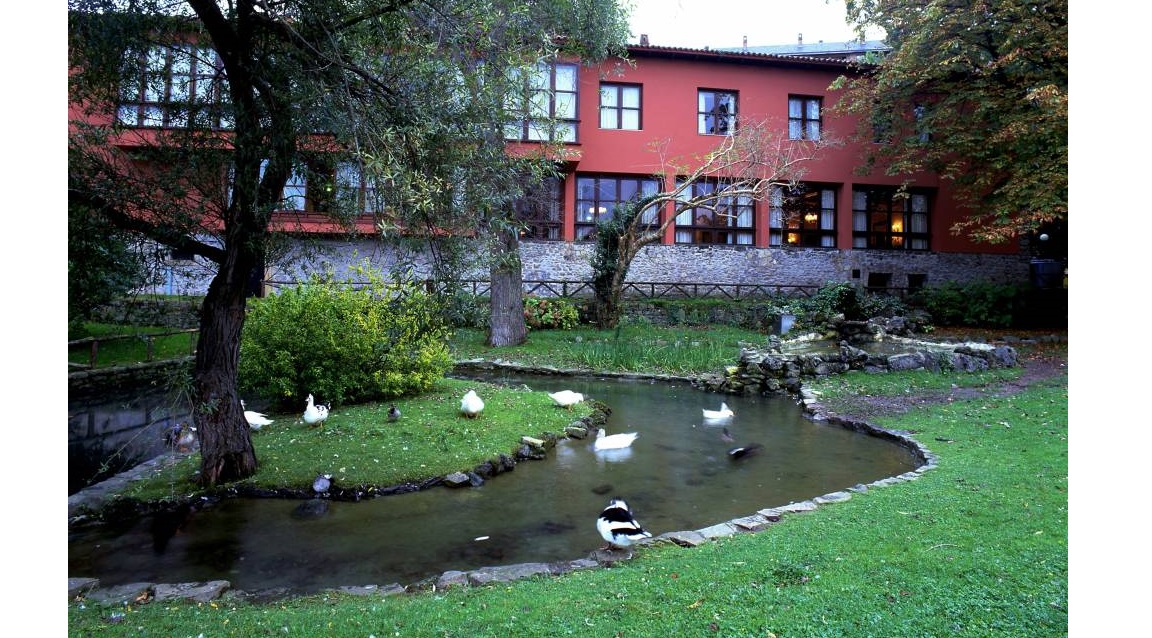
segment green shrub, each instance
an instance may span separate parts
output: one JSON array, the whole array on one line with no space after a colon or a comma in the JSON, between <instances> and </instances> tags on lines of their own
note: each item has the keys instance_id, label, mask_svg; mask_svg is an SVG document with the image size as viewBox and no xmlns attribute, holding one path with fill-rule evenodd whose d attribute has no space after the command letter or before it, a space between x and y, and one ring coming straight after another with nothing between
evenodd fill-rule
<instances>
[{"instance_id":1,"label":"green shrub","mask_svg":"<svg viewBox=\"0 0 1152 638\"><path fill-rule=\"evenodd\" d=\"M927 287L917 292L912 301L929 312L937 325L999 328L1013 326L1021 291L1017 286L1005 284L978 283L962 284L949 282L939 286Z\"/></svg>"},{"instance_id":2,"label":"green shrub","mask_svg":"<svg viewBox=\"0 0 1152 638\"><path fill-rule=\"evenodd\" d=\"M552 329L571 330L579 324L579 315L576 305L570 300L554 297L547 298L529 295L524 297L524 314L526 323L530 329Z\"/></svg>"},{"instance_id":3,"label":"green shrub","mask_svg":"<svg viewBox=\"0 0 1152 638\"><path fill-rule=\"evenodd\" d=\"M287 409L300 407L309 393L318 401L336 404L388 399L427 391L453 367L447 344L449 330L435 301L417 282L386 282L379 273L364 266L355 269L360 280L369 282L354 287L348 282L334 282L330 277L314 277L307 283L250 303L242 337L239 377L242 394L264 397Z\"/></svg>"},{"instance_id":4,"label":"green shrub","mask_svg":"<svg viewBox=\"0 0 1152 638\"><path fill-rule=\"evenodd\" d=\"M468 292L457 291L449 293L440 293L443 305L442 311L449 325L458 328L471 328L486 329L488 325L491 307L490 297L472 294Z\"/></svg>"},{"instance_id":5,"label":"green shrub","mask_svg":"<svg viewBox=\"0 0 1152 638\"><path fill-rule=\"evenodd\" d=\"M841 315L848 320L859 320L865 317L861 302L862 294L856 285L848 282L830 282L821 287L813 296L797 300L794 305L797 311L797 326L821 330L835 318Z\"/></svg>"}]
</instances>

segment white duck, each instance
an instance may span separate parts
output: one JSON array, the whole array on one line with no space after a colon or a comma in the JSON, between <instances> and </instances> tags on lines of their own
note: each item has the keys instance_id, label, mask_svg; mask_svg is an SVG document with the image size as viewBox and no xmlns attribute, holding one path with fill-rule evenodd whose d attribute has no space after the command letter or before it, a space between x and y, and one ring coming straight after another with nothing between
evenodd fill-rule
<instances>
[{"instance_id":1,"label":"white duck","mask_svg":"<svg viewBox=\"0 0 1152 638\"><path fill-rule=\"evenodd\" d=\"M605 429L601 428L597 431L597 436L593 446L593 450L609 450L627 448L631 446L638 436L637 432L620 433L611 435L607 435Z\"/></svg>"},{"instance_id":2,"label":"white duck","mask_svg":"<svg viewBox=\"0 0 1152 638\"><path fill-rule=\"evenodd\" d=\"M475 418L484 408L484 402L473 389L470 389L461 400L460 410L463 415L469 418Z\"/></svg>"},{"instance_id":3,"label":"white duck","mask_svg":"<svg viewBox=\"0 0 1152 638\"><path fill-rule=\"evenodd\" d=\"M270 419L263 413L247 410L244 400L240 401L243 410L245 418L251 429L258 430L262 427L273 423L274 421Z\"/></svg>"},{"instance_id":4,"label":"white duck","mask_svg":"<svg viewBox=\"0 0 1152 638\"><path fill-rule=\"evenodd\" d=\"M314 404L314 398L312 394L307 395L306 409L303 414L303 421L310 426L322 426L329 416L330 404L326 404L318 405Z\"/></svg>"},{"instance_id":5,"label":"white duck","mask_svg":"<svg viewBox=\"0 0 1152 638\"><path fill-rule=\"evenodd\" d=\"M728 407L726 403L722 402L719 410L714 410L702 409L704 420L713 421L727 420L734 416L734 412Z\"/></svg>"},{"instance_id":6,"label":"white duck","mask_svg":"<svg viewBox=\"0 0 1152 638\"><path fill-rule=\"evenodd\" d=\"M598 517L596 523L597 529L608 544L602 549L612 550L618 548L625 548L642 539L653 536L637 522L625 501L618 497L614 497Z\"/></svg>"},{"instance_id":7,"label":"white duck","mask_svg":"<svg viewBox=\"0 0 1152 638\"><path fill-rule=\"evenodd\" d=\"M570 409L574 405L584 400L584 394L568 390L564 390L548 394L558 406Z\"/></svg>"}]
</instances>

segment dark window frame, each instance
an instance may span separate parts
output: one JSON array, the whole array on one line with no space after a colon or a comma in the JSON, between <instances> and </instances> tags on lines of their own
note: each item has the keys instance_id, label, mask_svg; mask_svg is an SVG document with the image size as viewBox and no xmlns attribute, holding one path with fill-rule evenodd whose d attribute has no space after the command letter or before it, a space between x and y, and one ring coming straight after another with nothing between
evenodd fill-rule
<instances>
[{"instance_id":1,"label":"dark window frame","mask_svg":"<svg viewBox=\"0 0 1152 638\"><path fill-rule=\"evenodd\" d=\"M706 206L683 208L678 202L676 215L674 240L677 245L708 245L751 246L755 245L756 221L756 200L749 195L735 196L722 196ZM684 201L707 195L722 189L728 183L724 180L707 179L694 182L682 194ZM746 225L739 225L742 214L750 222Z\"/></svg>"},{"instance_id":2,"label":"dark window frame","mask_svg":"<svg viewBox=\"0 0 1152 638\"><path fill-rule=\"evenodd\" d=\"M697 113L698 123L697 132L701 135L715 135L728 136L735 135L739 121L738 117L739 109L739 95L738 91L726 89L709 89L699 88L697 92Z\"/></svg>"},{"instance_id":3,"label":"dark window frame","mask_svg":"<svg viewBox=\"0 0 1152 638\"><path fill-rule=\"evenodd\" d=\"M555 140L565 143L579 143L579 65L575 63L550 61L540 63L525 77L521 95L513 98L507 108L514 121L508 123L505 128L505 139L512 141L529 142L547 142ZM564 69L572 76L572 88L557 88L559 69ZM563 95L571 99L570 117L558 117ZM535 113L534 108L541 103L540 96L546 101L546 113ZM555 136L561 130L571 130L570 140L566 135ZM536 131L547 131L548 135L538 135ZM546 73L547 82L539 82Z\"/></svg>"},{"instance_id":4,"label":"dark window frame","mask_svg":"<svg viewBox=\"0 0 1152 638\"><path fill-rule=\"evenodd\" d=\"M904 192L895 187L875 186L858 186L853 189L853 249L927 251L931 249L930 235L931 213L933 204L931 191L923 189L910 189Z\"/></svg>"},{"instance_id":5,"label":"dark window frame","mask_svg":"<svg viewBox=\"0 0 1152 638\"><path fill-rule=\"evenodd\" d=\"M522 225L520 236L523 240L563 241L563 225L564 199L563 178L554 176L544 178L543 182L526 189L525 193L513 203L513 211L516 218Z\"/></svg>"},{"instance_id":6,"label":"dark window frame","mask_svg":"<svg viewBox=\"0 0 1152 638\"><path fill-rule=\"evenodd\" d=\"M638 84L603 82L600 84L599 99L599 128L606 130L643 130L642 108L643 104L643 86ZM634 89L637 93L637 105L633 107L625 106L624 98L625 91ZM635 128L625 126L625 114L629 112L635 112L636 124ZM605 90L611 91L615 96L615 105L605 105ZM615 122L615 126L604 126L605 113L611 113Z\"/></svg>"},{"instance_id":7,"label":"dark window frame","mask_svg":"<svg viewBox=\"0 0 1152 638\"><path fill-rule=\"evenodd\" d=\"M576 193L574 226L576 241L594 240L597 224L602 220L611 218L618 206L637 197L659 193L661 186L660 180L649 176L589 173L576 175ZM657 208L651 207L643 213L648 219L646 226L650 228L659 227L662 212ZM628 191L631 195L623 196Z\"/></svg>"},{"instance_id":8,"label":"dark window frame","mask_svg":"<svg viewBox=\"0 0 1152 638\"><path fill-rule=\"evenodd\" d=\"M835 248L837 235L837 214L839 193L837 187L815 183L800 183L795 188L774 187L769 196L769 245L773 247Z\"/></svg>"},{"instance_id":9,"label":"dark window frame","mask_svg":"<svg viewBox=\"0 0 1152 638\"><path fill-rule=\"evenodd\" d=\"M788 95L788 136L790 140L799 140L818 141L822 138L823 130L823 98L819 96L801 95ZM815 105L815 114L811 113L813 105Z\"/></svg>"},{"instance_id":10,"label":"dark window frame","mask_svg":"<svg viewBox=\"0 0 1152 638\"><path fill-rule=\"evenodd\" d=\"M124 80L121 84L116 113L116 121L121 125L136 128L225 130L233 128L228 118L226 82L222 61L212 48L191 43L180 43L169 45L155 45L142 52L137 57L125 59Z\"/></svg>"}]
</instances>

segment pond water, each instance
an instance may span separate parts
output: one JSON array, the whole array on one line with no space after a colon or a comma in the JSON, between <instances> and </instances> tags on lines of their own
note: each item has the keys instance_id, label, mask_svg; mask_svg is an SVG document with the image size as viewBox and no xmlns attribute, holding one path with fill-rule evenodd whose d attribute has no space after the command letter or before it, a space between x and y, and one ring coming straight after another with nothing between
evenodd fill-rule
<instances>
[{"instance_id":1,"label":"pond water","mask_svg":"<svg viewBox=\"0 0 1152 638\"><path fill-rule=\"evenodd\" d=\"M477 487L432 489L353 503L322 500L230 499L202 509L135 521L116 527L69 531L69 576L99 577L103 586L136 582L186 582L225 579L236 589L253 592L282 587L293 593L308 593L342 585L407 584L448 571L529 562L546 562L581 558L603 545L594 523L611 496L625 497L641 524L655 535L670 531L691 530L909 471L918 465L911 452L891 442L806 418L794 400L787 397L744 397L704 393L685 383L505 374L500 380L541 390L573 389L612 407L607 433L638 431L639 437L630 449L594 453L589 440L563 440L541 461L527 461ZM717 409L724 400L736 414L726 426L732 441L724 440L724 426L702 423L702 408ZM734 445L762 444L760 453L735 462L725 452Z\"/></svg>"}]
</instances>

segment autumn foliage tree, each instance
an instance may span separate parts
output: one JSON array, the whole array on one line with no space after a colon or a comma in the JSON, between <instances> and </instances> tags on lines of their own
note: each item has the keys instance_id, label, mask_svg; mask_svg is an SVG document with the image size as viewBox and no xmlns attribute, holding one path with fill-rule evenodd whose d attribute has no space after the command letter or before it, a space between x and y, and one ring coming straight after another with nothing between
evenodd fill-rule
<instances>
[{"instance_id":1,"label":"autumn foliage tree","mask_svg":"<svg viewBox=\"0 0 1152 638\"><path fill-rule=\"evenodd\" d=\"M841 78L837 85L846 90L837 108L861 115L861 138L876 143L865 171L882 164L889 175L905 175L928 169L955 183L958 199L972 212L950 230L982 242L1001 243L1051 224L1063 225L1067 212L1068 182L1068 4L1066 0L1021 1L881 0L847 0L848 18L859 27L883 27L891 52L865 66L863 76L852 80Z\"/></svg>"}]
</instances>

